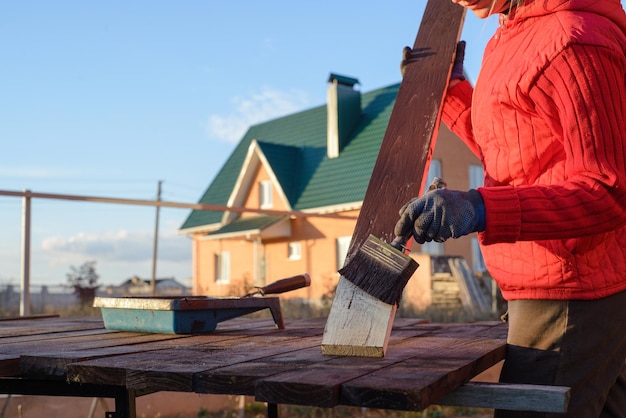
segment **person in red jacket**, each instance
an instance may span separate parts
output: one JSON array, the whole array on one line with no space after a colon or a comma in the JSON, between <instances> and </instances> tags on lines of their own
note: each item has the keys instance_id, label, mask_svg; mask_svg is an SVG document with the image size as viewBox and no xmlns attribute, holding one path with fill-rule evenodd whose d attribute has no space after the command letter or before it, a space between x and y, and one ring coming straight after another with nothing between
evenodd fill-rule
<instances>
[{"instance_id":1,"label":"person in red jacket","mask_svg":"<svg viewBox=\"0 0 626 418\"><path fill-rule=\"evenodd\" d=\"M464 43L459 43L456 63L444 103L442 120L481 160L484 167L484 187L468 191L441 189L430 191L404 206L395 230L397 237L412 236L419 243L445 240L477 232L486 264L507 302L509 327L507 353L500 378L502 382L555 385L572 387L568 417L626 416L626 16L619 0L452 0L481 17L500 14L500 26L486 46L480 73L474 87L462 76ZM537 413L496 411L496 416L544 416Z\"/></svg>"}]
</instances>

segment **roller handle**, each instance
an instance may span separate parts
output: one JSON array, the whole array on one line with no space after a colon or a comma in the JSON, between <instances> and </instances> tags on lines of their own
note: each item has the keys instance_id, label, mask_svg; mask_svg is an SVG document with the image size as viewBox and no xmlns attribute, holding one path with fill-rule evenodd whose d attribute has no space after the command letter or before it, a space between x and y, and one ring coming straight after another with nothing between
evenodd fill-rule
<instances>
[{"instance_id":1,"label":"roller handle","mask_svg":"<svg viewBox=\"0 0 626 418\"><path fill-rule=\"evenodd\" d=\"M307 273L295 276L278 280L263 287L258 288L256 291L246 295L246 297L256 295L254 294L259 294L263 295L268 294L279 294L309 286L311 281L309 276Z\"/></svg>"}]
</instances>

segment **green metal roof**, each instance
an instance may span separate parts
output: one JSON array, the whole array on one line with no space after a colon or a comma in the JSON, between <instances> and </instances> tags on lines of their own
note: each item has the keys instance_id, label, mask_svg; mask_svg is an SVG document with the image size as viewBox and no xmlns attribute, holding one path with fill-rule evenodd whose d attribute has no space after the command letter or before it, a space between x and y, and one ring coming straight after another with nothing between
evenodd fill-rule
<instances>
[{"instance_id":1,"label":"green metal roof","mask_svg":"<svg viewBox=\"0 0 626 418\"><path fill-rule=\"evenodd\" d=\"M400 85L396 84L362 94L362 114L360 122L337 158L329 159L326 152L327 140L327 118L326 105L321 106L255 125L249 129L199 201L205 204L226 205L235 185L251 141L256 139L283 188L293 210L301 211L353 202L362 201L368 184ZM193 210L180 228L184 230L220 223L224 212Z\"/></svg>"},{"instance_id":2,"label":"green metal roof","mask_svg":"<svg viewBox=\"0 0 626 418\"><path fill-rule=\"evenodd\" d=\"M243 232L261 230L270 226L278 221L287 218L284 216L254 216L250 217L240 218L230 223L225 225L221 228L208 234L209 236Z\"/></svg>"}]
</instances>

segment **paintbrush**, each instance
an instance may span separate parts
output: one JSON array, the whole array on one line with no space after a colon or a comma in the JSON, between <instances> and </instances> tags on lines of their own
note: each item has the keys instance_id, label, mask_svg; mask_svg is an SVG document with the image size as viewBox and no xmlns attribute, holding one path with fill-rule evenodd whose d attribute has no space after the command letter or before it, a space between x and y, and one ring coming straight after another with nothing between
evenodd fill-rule
<instances>
[{"instance_id":1,"label":"paintbrush","mask_svg":"<svg viewBox=\"0 0 626 418\"><path fill-rule=\"evenodd\" d=\"M397 248L372 235L370 235L354 256L339 272L345 278L372 296L388 304L399 304L404 288L418 266L417 262ZM406 243L406 239L394 240L394 244L402 248Z\"/></svg>"},{"instance_id":2,"label":"paintbrush","mask_svg":"<svg viewBox=\"0 0 626 418\"><path fill-rule=\"evenodd\" d=\"M367 239L357 252L339 271L342 276L350 281L355 285L374 297L388 304L399 304L405 286L419 265L415 260L405 253L407 241L411 236L396 236L392 242L388 243L370 234ZM448 185L441 179L436 176L427 191L444 188ZM402 207L401 212L411 203L411 201Z\"/></svg>"}]
</instances>

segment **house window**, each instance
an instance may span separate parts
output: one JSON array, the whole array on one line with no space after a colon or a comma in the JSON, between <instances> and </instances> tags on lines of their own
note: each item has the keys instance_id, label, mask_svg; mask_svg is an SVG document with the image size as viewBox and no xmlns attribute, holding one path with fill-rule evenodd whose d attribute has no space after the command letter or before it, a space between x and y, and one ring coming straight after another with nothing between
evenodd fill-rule
<instances>
[{"instance_id":1,"label":"house window","mask_svg":"<svg viewBox=\"0 0 626 418\"><path fill-rule=\"evenodd\" d=\"M290 242L288 245L288 259L291 260L299 260L302 258L301 249L301 243L299 242Z\"/></svg>"},{"instance_id":2,"label":"house window","mask_svg":"<svg viewBox=\"0 0 626 418\"><path fill-rule=\"evenodd\" d=\"M259 183L259 198L260 208L263 209L272 208L273 206L272 182L269 180L264 180Z\"/></svg>"},{"instance_id":3,"label":"house window","mask_svg":"<svg viewBox=\"0 0 626 418\"><path fill-rule=\"evenodd\" d=\"M215 264L215 282L218 284L228 284L230 281L230 252L219 252L221 253L216 253L214 258Z\"/></svg>"},{"instance_id":4,"label":"house window","mask_svg":"<svg viewBox=\"0 0 626 418\"><path fill-rule=\"evenodd\" d=\"M482 165L469 165L469 188L474 189L483 186L484 182L484 173Z\"/></svg>"},{"instance_id":5,"label":"house window","mask_svg":"<svg viewBox=\"0 0 626 418\"><path fill-rule=\"evenodd\" d=\"M487 271L480 247L477 238L473 237L471 241L472 259L472 270L475 272L485 272Z\"/></svg>"},{"instance_id":6,"label":"house window","mask_svg":"<svg viewBox=\"0 0 626 418\"><path fill-rule=\"evenodd\" d=\"M472 237L471 247L472 249L472 269L476 272L485 272L486 270L485 262L481 252L477 237ZM482 165L469 165L469 189L475 189L484 185L484 171Z\"/></svg>"},{"instance_id":7,"label":"house window","mask_svg":"<svg viewBox=\"0 0 626 418\"><path fill-rule=\"evenodd\" d=\"M443 178L442 177L441 160L437 159L432 159L429 168L426 179L425 188L424 193L432 183L435 177ZM422 243L421 249L422 253L434 255L442 255L444 252L444 244L438 242L433 241L429 242Z\"/></svg>"},{"instance_id":8,"label":"house window","mask_svg":"<svg viewBox=\"0 0 626 418\"><path fill-rule=\"evenodd\" d=\"M347 254L351 240L351 236L341 237L337 238L336 243L337 270L341 269L344 265Z\"/></svg>"},{"instance_id":9,"label":"house window","mask_svg":"<svg viewBox=\"0 0 626 418\"><path fill-rule=\"evenodd\" d=\"M429 189L428 188L433 181L435 177L443 178L442 177L441 171L442 173L441 164L441 160L437 159L432 159L430 163L429 168L426 179L425 188L425 189Z\"/></svg>"}]
</instances>

